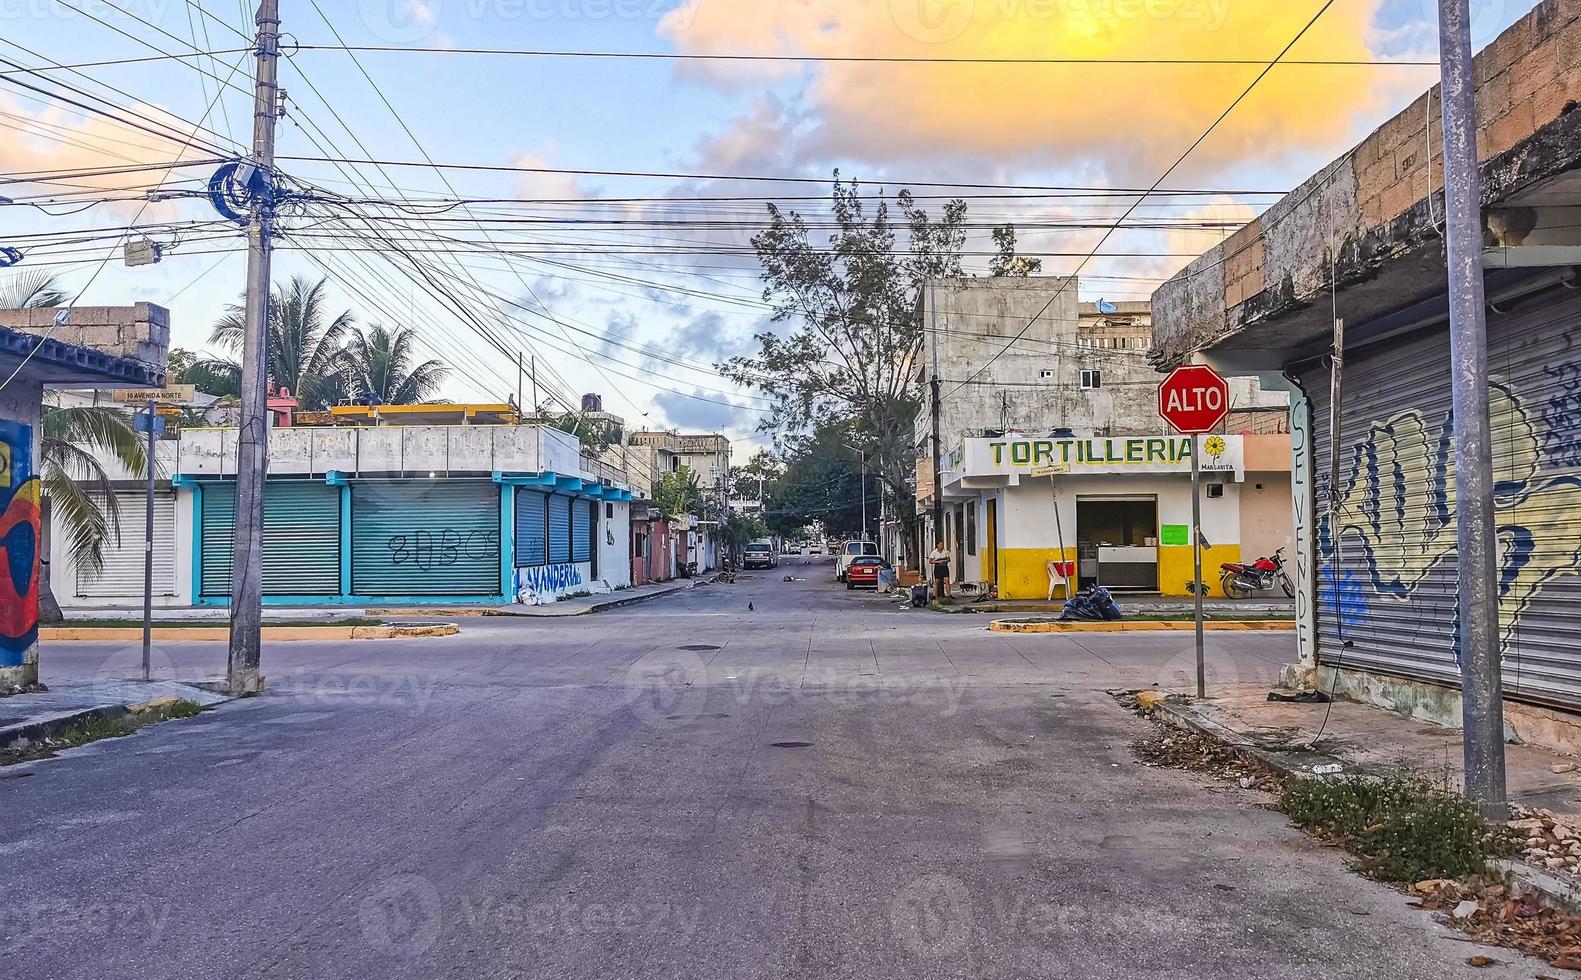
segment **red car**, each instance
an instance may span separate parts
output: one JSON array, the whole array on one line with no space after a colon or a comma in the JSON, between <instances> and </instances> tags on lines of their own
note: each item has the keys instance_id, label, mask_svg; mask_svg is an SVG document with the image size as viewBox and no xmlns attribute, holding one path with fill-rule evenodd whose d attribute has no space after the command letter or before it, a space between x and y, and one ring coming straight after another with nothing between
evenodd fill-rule
<instances>
[{"instance_id":1,"label":"red car","mask_svg":"<svg viewBox=\"0 0 1581 980\"><path fill-rule=\"evenodd\" d=\"M882 558L873 556L860 556L853 559L846 572L846 582L848 590L859 588L872 588L876 590L879 586L879 573L886 566Z\"/></svg>"}]
</instances>

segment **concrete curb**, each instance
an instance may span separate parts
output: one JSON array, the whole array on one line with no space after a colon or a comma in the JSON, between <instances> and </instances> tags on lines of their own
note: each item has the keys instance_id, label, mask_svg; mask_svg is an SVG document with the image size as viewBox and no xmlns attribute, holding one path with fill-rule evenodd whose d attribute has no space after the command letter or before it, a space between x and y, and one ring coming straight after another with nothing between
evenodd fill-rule
<instances>
[{"instance_id":1,"label":"concrete curb","mask_svg":"<svg viewBox=\"0 0 1581 980\"><path fill-rule=\"evenodd\" d=\"M84 723L97 720L111 720L159 708L183 699L177 696L169 696L133 704L110 704L60 712L34 721L24 722L0 728L0 748L6 748L20 741L38 742ZM200 703L205 710L236 699L226 694L216 698L205 698ZM209 693L219 693L206 686L190 682L189 687Z\"/></svg>"},{"instance_id":2,"label":"concrete curb","mask_svg":"<svg viewBox=\"0 0 1581 980\"><path fill-rule=\"evenodd\" d=\"M1090 632L1174 632L1195 630L1195 622L1190 620L1144 621L1073 621L1000 619L990 623L988 629L995 632L1031 634L1040 633ZM1203 623L1204 631L1293 631L1296 627L1294 620L1208 620Z\"/></svg>"},{"instance_id":3,"label":"concrete curb","mask_svg":"<svg viewBox=\"0 0 1581 980\"><path fill-rule=\"evenodd\" d=\"M686 584L676 583L674 587L638 595L622 595L618 592L609 593L608 598L573 609L554 603L538 606L507 606L483 611L480 615L525 618L565 618L592 614L683 593L697 587L715 582L716 578L681 580Z\"/></svg>"},{"instance_id":4,"label":"concrete curb","mask_svg":"<svg viewBox=\"0 0 1581 980\"><path fill-rule=\"evenodd\" d=\"M262 639L271 641L392 639L452 635L460 632L459 625L452 623L410 623L347 627L329 626L264 626L261 630ZM100 628L42 627L38 631L40 641L132 641L142 639L142 627L104 627ZM152 639L164 641L220 641L229 639L229 627L155 627L151 631Z\"/></svg>"},{"instance_id":5,"label":"concrete curb","mask_svg":"<svg viewBox=\"0 0 1581 980\"><path fill-rule=\"evenodd\" d=\"M1240 734L1194 712L1190 704L1162 699L1152 710L1159 721L1219 741L1243 757L1257 761L1283 776L1312 778L1311 766L1337 763L1344 766L1344 775L1379 775L1375 771L1354 765L1337 757L1314 751L1295 752L1267 750ZM1492 862L1492 866L1557 907L1573 913L1581 913L1581 884L1561 877L1523 861L1505 859Z\"/></svg>"}]
</instances>

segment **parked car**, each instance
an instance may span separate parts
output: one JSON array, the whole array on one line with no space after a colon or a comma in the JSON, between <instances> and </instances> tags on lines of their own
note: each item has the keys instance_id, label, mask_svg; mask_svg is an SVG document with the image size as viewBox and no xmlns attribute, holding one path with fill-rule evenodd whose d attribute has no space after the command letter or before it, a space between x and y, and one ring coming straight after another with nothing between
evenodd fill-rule
<instances>
[{"instance_id":1,"label":"parked car","mask_svg":"<svg viewBox=\"0 0 1581 980\"><path fill-rule=\"evenodd\" d=\"M836 563L836 577L838 581L845 581L846 571L855 558L865 556L879 556L879 550L876 542L860 540L855 540L846 542Z\"/></svg>"},{"instance_id":2,"label":"parked car","mask_svg":"<svg viewBox=\"0 0 1581 980\"><path fill-rule=\"evenodd\" d=\"M860 588L879 588L881 571L889 566L880 556L855 556L850 562L845 574L846 586L848 590Z\"/></svg>"},{"instance_id":3,"label":"parked car","mask_svg":"<svg viewBox=\"0 0 1581 980\"><path fill-rule=\"evenodd\" d=\"M743 567L747 569L760 568L766 569L776 567L777 560L772 543L768 542L753 542L746 545L743 551Z\"/></svg>"},{"instance_id":4,"label":"parked car","mask_svg":"<svg viewBox=\"0 0 1581 980\"><path fill-rule=\"evenodd\" d=\"M804 545L803 550L806 555L821 555L825 552L822 543L811 543Z\"/></svg>"}]
</instances>

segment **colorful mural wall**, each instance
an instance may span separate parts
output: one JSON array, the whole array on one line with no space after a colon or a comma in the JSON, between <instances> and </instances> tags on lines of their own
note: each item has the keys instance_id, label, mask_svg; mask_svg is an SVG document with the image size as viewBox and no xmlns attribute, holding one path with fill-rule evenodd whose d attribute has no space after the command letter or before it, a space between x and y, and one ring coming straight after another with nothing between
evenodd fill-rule
<instances>
[{"instance_id":1,"label":"colorful mural wall","mask_svg":"<svg viewBox=\"0 0 1581 980\"><path fill-rule=\"evenodd\" d=\"M37 641L38 595L40 573L41 501L40 483L32 464L32 427L14 421L0 420L0 668L21 667L27 653Z\"/></svg>"},{"instance_id":2,"label":"colorful mural wall","mask_svg":"<svg viewBox=\"0 0 1581 980\"><path fill-rule=\"evenodd\" d=\"M1336 570L1334 533L1326 514L1320 514L1317 533L1322 572L1318 584L1320 609L1348 629L1385 617L1414 615L1412 607L1452 599L1457 545L1452 416L1446 411L1430 416L1413 409L1371 424L1364 438L1345 444L1337 502L1341 559ZM1494 503L1499 555L1498 582L1501 640L1506 649L1534 600L1558 578L1581 572L1581 432L1576 423L1581 373L1573 364L1545 368L1545 401L1527 400L1509 386L1496 380L1489 391L1495 467ZM1316 480L1320 512L1328 495L1328 473ZM1556 371L1569 379L1569 384L1552 385ZM1455 628L1451 609L1443 629Z\"/></svg>"}]
</instances>

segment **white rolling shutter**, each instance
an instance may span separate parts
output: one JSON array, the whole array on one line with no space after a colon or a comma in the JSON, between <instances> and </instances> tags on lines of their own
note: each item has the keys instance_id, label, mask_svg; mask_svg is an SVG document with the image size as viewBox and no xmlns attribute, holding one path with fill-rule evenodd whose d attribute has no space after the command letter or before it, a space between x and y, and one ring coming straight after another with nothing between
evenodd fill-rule
<instances>
[{"instance_id":1,"label":"white rolling shutter","mask_svg":"<svg viewBox=\"0 0 1581 980\"><path fill-rule=\"evenodd\" d=\"M144 583L144 552L146 495L142 492L122 492L116 494L120 517L120 539L118 544L113 538L106 542L103 569L96 575L78 569L75 596L86 598L129 598L142 596ZM175 519L175 496L167 492L154 494L153 596L170 596L176 593Z\"/></svg>"}]
</instances>

